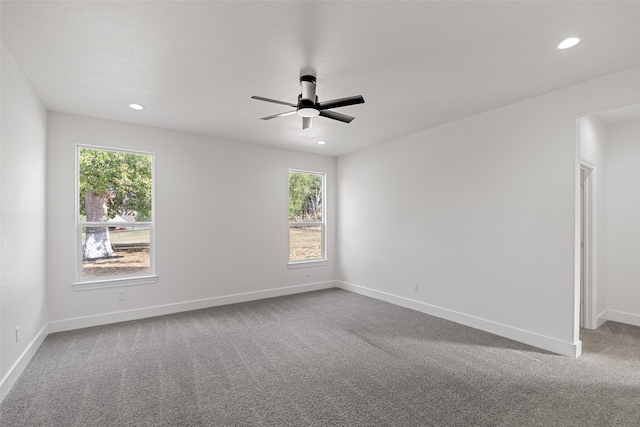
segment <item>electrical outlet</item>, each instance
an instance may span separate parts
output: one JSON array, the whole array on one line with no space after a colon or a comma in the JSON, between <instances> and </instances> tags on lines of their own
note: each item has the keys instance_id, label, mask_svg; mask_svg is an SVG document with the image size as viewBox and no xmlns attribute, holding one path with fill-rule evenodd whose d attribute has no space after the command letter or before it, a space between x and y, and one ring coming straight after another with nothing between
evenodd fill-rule
<instances>
[{"instance_id":1,"label":"electrical outlet","mask_svg":"<svg viewBox=\"0 0 640 427\"><path fill-rule=\"evenodd\" d=\"M308 269L306 271L306 277L311 277L311 271L312 270Z\"/></svg>"},{"instance_id":2,"label":"electrical outlet","mask_svg":"<svg viewBox=\"0 0 640 427\"><path fill-rule=\"evenodd\" d=\"M19 325L18 327L16 327L15 334L15 338L16 344L19 340L19 328L20 330Z\"/></svg>"},{"instance_id":3,"label":"electrical outlet","mask_svg":"<svg viewBox=\"0 0 640 427\"><path fill-rule=\"evenodd\" d=\"M419 283L415 282L411 285L413 286L413 290L414 292L418 292L418 284Z\"/></svg>"},{"instance_id":4,"label":"electrical outlet","mask_svg":"<svg viewBox=\"0 0 640 427\"><path fill-rule=\"evenodd\" d=\"M118 300L120 300L121 301L126 299L126 291L119 291L118 294Z\"/></svg>"}]
</instances>

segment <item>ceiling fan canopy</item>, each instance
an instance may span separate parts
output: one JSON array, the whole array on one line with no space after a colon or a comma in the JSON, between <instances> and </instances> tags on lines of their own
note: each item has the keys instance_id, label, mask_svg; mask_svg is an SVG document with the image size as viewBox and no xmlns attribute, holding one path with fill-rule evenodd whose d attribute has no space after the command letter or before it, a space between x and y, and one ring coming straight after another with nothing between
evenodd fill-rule
<instances>
[{"instance_id":1,"label":"ceiling fan canopy","mask_svg":"<svg viewBox=\"0 0 640 427\"><path fill-rule=\"evenodd\" d=\"M300 76L301 93L298 97L297 104L256 96L252 96L253 99L285 105L295 108L295 110L261 118L261 120L268 120L295 114L302 117L302 129L312 128L312 118L319 116L324 117L346 123L350 123L355 118L350 116L327 110L352 105L364 103L364 98L360 95L326 101L324 102L318 102L318 98L316 94L316 80L315 76L309 75Z\"/></svg>"}]
</instances>

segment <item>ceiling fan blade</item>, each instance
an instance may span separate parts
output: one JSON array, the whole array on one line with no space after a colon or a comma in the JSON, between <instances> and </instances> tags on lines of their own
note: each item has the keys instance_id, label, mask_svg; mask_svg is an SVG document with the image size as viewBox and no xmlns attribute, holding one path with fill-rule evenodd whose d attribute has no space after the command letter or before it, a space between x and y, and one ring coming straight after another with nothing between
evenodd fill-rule
<instances>
[{"instance_id":1,"label":"ceiling fan blade","mask_svg":"<svg viewBox=\"0 0 640 427\"><path fill-rule=\"evenodd\" d=\"M302 120L302 128L304 129L311 128L312 126L312 117L303 117Z\"/></svg>"},{"instance_id":2,"label":"ceiling fan blade","mask_svg":"<svg viewBox=\"0 0 640 427\"><path fill-rule=\"evenodd\" d=\"M261 120L268 120L276 118L283 117L294 114L296 113L295 109L294 111L287 112L274 115L266 117L261 118Z\"/></svg>"},{"instance_id":3,"label":"ceiling fan blade","mask_svg":"<svg viewBox=\"0 0 640 427\"><path fill-rule=\"evenodd\" d=\"M351 105L360 104L365 102L363 96L357 95L359 96L354 96L321 102L316 105L319 110L323 110L342 107Z\"/></svg>"},{"instance_id":4,"label":"ceiling fan blade","mask_svg":"<svg viewBox=\"0 0 640 427\"><path fill-rule=\"evenodd\" d=\"M297 105L295 104L290 103L282 101L275 100L267 98L257 96L253 96L250 98L254 99L269 102L285 105L293 107L297 107Z\"/></svg>"},{"instance_id":5,"label":"ceiling fan blade","mask_svg":"<svg viewBox=\"0 0 640 427\"><path fill-rule=\"evenodd\" d=\"M350 123L355 118L350 116L330 111L320 111L320 116L336 120L347 123Z\"/></svg>"}]
</instances>

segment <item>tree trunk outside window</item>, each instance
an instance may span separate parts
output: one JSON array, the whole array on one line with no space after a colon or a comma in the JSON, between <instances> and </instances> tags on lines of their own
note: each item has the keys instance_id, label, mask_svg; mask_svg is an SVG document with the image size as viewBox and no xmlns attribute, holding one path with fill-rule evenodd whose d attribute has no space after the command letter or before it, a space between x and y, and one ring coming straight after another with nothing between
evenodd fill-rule
<instances>
[{"instance_id":1,"label":"tree trunk outside window","mask_svg":"<svg viewBox=\"0 0 640 427\"><path fill-rule=\"evenodd\" d=\"M101 258L115 257L116 254L112 247L109 235L108 227L87 227L85 241L83 245L83 260L87 260ZM107 222L109 218L108 215L108 208L107 204L115 195L110 192L100 194L95 192L86 192L85 199L86 217L88 222Z\"/></svg>"}]
</instances>

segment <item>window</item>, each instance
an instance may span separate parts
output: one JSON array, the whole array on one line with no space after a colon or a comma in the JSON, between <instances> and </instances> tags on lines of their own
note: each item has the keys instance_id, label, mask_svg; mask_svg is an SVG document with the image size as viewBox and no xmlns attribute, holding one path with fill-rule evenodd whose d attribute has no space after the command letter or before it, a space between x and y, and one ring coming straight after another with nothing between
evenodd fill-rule
<instances>
[{"instance_id":1,"label":"window","mask_svg":"<svg viewBox=\"0 0 640 427\"><path fill-rule=\"evenodd\" d=\"M293 170L289 170L289 262L290 266L300 265L299 266L326 261L325 238L325 209L324 205L325 195L325 175L321 173Z\"/></svg>"},{"instance_id":2,"label":"window","mask_svg":"<svg viewBox=\"0 0 640 427\"><path fill-rule=\"evenodd\" d=\"M154 238L153 187L154 159L153 154L86 146L77 146L77 207L76 211L77 225L77 278L76 289L148 282L155 281L153 249Z\"/></svg>"}]
</instances>

